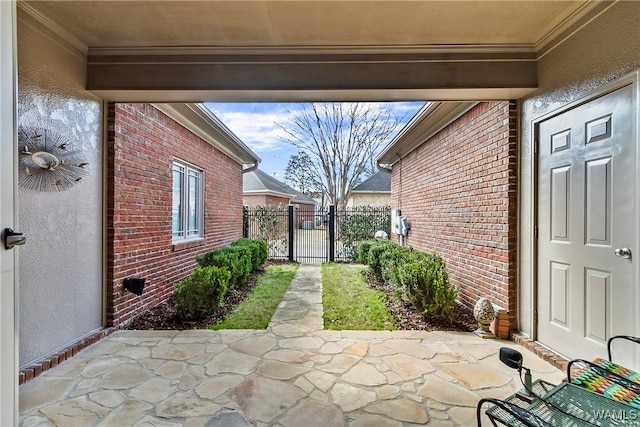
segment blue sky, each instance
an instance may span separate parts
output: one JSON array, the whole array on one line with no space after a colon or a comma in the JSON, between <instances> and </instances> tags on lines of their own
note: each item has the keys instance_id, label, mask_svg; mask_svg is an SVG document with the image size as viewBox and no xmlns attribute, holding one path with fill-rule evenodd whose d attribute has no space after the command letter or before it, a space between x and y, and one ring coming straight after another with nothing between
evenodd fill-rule
<instances>
[{"instance_id":1,"label":"blue sky","mask_svg":"<svg viewBox=\"0 0 640 427\"><path fill-rule=\"evenodd\" d=\"M285 109L295 111L302 104L286 103L205 103L207 107L238 137L262 159L260 169L284 182L284 171L290 156L297 153L296 148L283 141L284 133L275 123L286 126L288 117ZM408 122L422 106L425 102L396 102L391 104L399 116L403 118L404 123Z\"/></svg>"}]
</instances>

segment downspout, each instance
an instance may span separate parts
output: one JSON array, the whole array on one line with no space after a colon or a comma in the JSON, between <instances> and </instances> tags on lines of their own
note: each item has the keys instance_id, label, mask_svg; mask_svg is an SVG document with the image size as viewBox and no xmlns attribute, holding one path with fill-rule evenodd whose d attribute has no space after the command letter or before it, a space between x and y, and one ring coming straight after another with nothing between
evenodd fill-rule
<instances>
[{"instance_id":1,"label":"downspout","mask_svg":"<svg viewBox=\"0 0 640 427\"><path fill-rule=\"evenodd\" d=\"M243 168L242 172L243 174L249 172L256 170L258 168L260 161L261 160L257 160L253 165L246 168Z\"/></svg>"}]
</instances>

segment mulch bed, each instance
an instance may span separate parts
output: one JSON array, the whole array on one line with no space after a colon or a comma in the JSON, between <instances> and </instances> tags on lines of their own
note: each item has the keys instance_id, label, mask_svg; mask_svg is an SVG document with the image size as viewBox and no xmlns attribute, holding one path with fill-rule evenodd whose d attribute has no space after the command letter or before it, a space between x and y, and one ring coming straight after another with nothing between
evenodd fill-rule
<instances>
[{"instance_id":1,"label":"mulch bed","mask_svg":"<svg viewBox=\"0 0 640 427\"><path fill-rule=\"evenodd\" d=\"M226 294L220 307L216 308L211 315L198 321L185 321L177 317L172 298L146 311L134 319L125 329L132 330L175 330L202 329L223 319L240 303L244 300L246 296L256 284L256 276L254 273L244 286L235 287ZM437 330L470 332L478 327L471 308L458 304L451 321L444 319L432 319L428 320L417 310L407 302L398 299L390 293L388 288L373 275L365 274L366 279L370 286L387 294L387 308L396 320L396 329L401 330L419 330L432 331ZM282 263L281 261L268 261L264 266Z\"/></svg>"},{"instance_id":2,"label":"mulch bed","mask_svg":"<svg viewBox=\"0 0 640 427\"><path fill-rule=\"evenodd\" d=\"M387 296L386 305L389 312L395 319L395 326L399 330L450 331L471 332L478 328L478 324L473 314L473 309L459 303L457 303L451 320L444 318L438 318L426 319L424 315L409 303L396 297L384 282L371 273L365 273L367 283L373 288L385 293Z\"/></svg>"},{"instance_id":3,"label":"mulch bed","mask_svg":"<svg viewBox=\"0 0 640 427\"><path fill-rule=\"evenodd\" d=\"M146 311L134 319L125 329L132 330L172 330L205 329L209 325L214 324L223 319L232 312L236 305L242 302L251 289L255 286L255 276L252 276L246 285L239 287L235 287L227 292L220 307L216 308L211 315L197 321L189 321L183 320L177 317L172 297L166 301Z\"/></svg>"}]
</instances>

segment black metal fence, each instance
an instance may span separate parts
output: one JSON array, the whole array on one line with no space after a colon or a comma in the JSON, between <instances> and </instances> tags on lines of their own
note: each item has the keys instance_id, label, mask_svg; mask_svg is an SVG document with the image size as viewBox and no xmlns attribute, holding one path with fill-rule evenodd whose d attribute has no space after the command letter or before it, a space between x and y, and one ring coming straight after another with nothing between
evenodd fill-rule
<instances>
[{"instance_id":1,"label":"black metal fence","mask_svg":"<svg viewBox=\"0 0 640 427\"><path fill-rule=\"evenodd\" d=\"M390 207L358 207L337 209L332 205L325 211L303 206L253 206L244 208L243 236L265 240L269 248L269 259L286 259L299 262L354 261L357 256L357 248L360 241L373 238L378 230L390 234Z\"/></svg>"},{"instance_id":2,"label":"black metal fence","mask_svg":"<svg viewBox=\"0 0 640 427\"><path fill-rule=\"evenodd\" d=\"M389 237L391 229L391 210L389 206L378 207L365 206L357 207L335 208L335 224L336 236L334 245L335 249L335 259L341 261L348 261L357 259L357 251L359 242L373 238L380 231L384 231Z\"/></svg>"}]
</instances>

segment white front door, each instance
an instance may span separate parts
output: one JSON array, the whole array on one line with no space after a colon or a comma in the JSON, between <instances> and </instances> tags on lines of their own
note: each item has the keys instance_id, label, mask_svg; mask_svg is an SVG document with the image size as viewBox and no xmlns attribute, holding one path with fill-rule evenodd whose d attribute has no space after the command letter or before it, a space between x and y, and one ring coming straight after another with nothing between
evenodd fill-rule
<instances>
[{"instance_id":1,"label":"white front door","mask_svg":"<svg viewBox=\"0 0 640 427\"><path fill-rule=\"evenodd\" d=\"M16 185L14 172L16 160L15 148L16 98L16 5L15 1L0 1L0 232L4 233L4 228L13 228L15 224L15 191ZM16 351L17 336L16 329L16 306L15 249L5 250L4 241L0 245L0 426L16 425L17 415L17 373L18 367Z\"/></svg>"},{"instance_id":2,"label":"white front door","mask_svg":"<svg viewBox=\"0 0 640 427\"><path fill-rule=\"evenodd\" d=\"M538 340L566 357L589 359L607 356L606 345L608 337L621 334L636 335L638 319L636 264L640 258L637 239L637 134L637 105L635 97L635 82L538 123L538 137ZM613 360L638 369L636 348L621 345L614 354ZM626 258L622 248L629 248L632 257Z\"/></svg>"}]
</instances>

